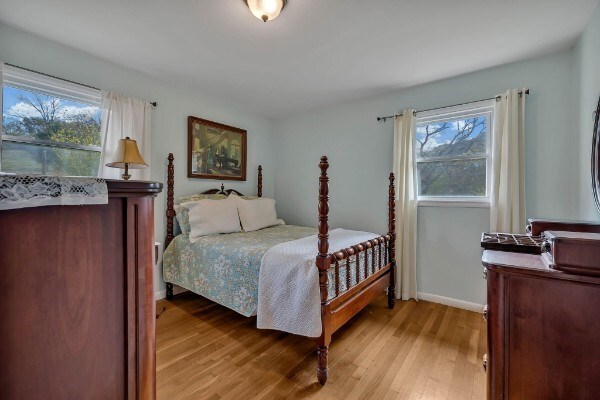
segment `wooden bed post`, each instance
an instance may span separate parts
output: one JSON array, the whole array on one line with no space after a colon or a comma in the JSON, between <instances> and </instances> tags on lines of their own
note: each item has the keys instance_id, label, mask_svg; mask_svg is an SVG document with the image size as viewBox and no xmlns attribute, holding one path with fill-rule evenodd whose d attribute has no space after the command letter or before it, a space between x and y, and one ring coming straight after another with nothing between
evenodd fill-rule
<instances>
[{"instance_id":1,"label":"wooden bed post","mask_svg":"<svg viewBox=\"0 0 600 400\"><path fill-rule=\"evenodd\" d=\"M329 253L328 214L329 213L328 196L329 188L328 184L329 180L327 173L329 164L326 156L322 156L319 165L321 172L319 180L319 189L318 210L319 214L318 233L318 254L316 258L316 265L319 270L319 281L321 300L322 334L318 340L317 355L318 360L317 373L318 381L323 385L326 383L328 375L328 347L331 340L331 336L329 320L329 315L326 311L326 303L328 299L328 272L331 262Z\"/></svg>"},{"instance_id":2,"label":"wooden bed post","mask_svg":"<svg viewBox=\"0 0 600 400\"><path fill-rule=\"evenodd\" d=\"M257 193L257 197L262 197L262 165L259 165L258 168L258 176Z\"/></svg>"},{"instance_id":3,"label":"wooden bed post","mask_svg":"<svg viewBox=\"0 0 600 400\"><path fill-rule=\"evenodd\" d=\"M166 212L167 222L167 234L165 240L165 244L164 248L166 249L174 237L174 222L173 220L175 216L174 203L174 157L172 153L169 153L168 158L167 181L167 208ZM173 296L173 284L168 282L166 284L166 295L167 299L171 299Z\"/></svg>"},{"instance_id":4,"label":"wooden bed post","mask_svg":"<svg viewBox=\"0 0 600 400\"><path fill-rule=\"evenodd\" d=\"M389 256L391 265L390 270L390 284L388 290L388 307L393 310L396 298L395 293L395 274L396 270L395 249L395 240L396 236L395 225L395 187L394 183L395 177L393 171L389 176L389 188L388 211L388 226L389 230L388 234L392 237L389 243Z\"/></svg>"}]
</instances>

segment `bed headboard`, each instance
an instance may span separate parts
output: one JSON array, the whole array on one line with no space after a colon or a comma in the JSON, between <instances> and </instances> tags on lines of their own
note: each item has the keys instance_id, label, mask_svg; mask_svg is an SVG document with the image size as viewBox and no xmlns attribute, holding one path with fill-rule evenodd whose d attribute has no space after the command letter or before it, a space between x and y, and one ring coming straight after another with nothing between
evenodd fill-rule
<instances>
[{"instance_id":1,"label":"bed headboard","mask_svg":"<svg viewBox=\"0 0 600 400\"><path fill-rule=\"evenodd\" d=\"M167 158L168 162L167 175L167 207L166 211L167 223L167 235L166 235L164 248L166 248L174 238L174 220L175 216L174 203L174 156L170 152ZM242 193L234 189L226 189L222 183L220 189L211 189L201 192L201 194L219 194L228 195L232 193L235 193L240 196L244 196ZM262 198L262 166L258 165L258 173L257 196Z\"/></svg>"}]
</instances>

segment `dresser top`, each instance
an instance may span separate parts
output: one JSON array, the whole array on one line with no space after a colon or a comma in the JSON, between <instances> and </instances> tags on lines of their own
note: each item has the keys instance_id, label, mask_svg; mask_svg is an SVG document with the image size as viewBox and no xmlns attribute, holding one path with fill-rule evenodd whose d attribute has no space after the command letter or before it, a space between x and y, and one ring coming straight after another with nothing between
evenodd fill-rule
<instances>
[{"instance_id":1,"label":"dresser top","mask_svg":"<svg viewBox=\"0 0 600 400\"><path fill-rule=\"evenodd\" d=\"M489 270L507 274L536 276L554 279L577 281L600 284L600 278L571 274L551 268L548 261L541 255L508 252L489 250L484 250L482 258L482 264Z\"/></svg>"},{"instance_id":2,"label":"dresser top","mask_svg":"<svg viewBox=\"0 0 600 400\"><path fill-rule=\"evenodd\" d=\"M541 255L537 254L516 253L510 252L491 250L485 250L482 257L482 262L486 267L497 266L507 266L517 268L531 269L545 271L549 271L550 269L548 265L544 261Z\"/></svg>"},{"instance_id":3,"label":"dresser top","mask_svg":"<svg viewBox=\"0 0 600 400\"><path fill-rule=\"evenodd\" d=\"M122 196L122 197L135 196L155 196L162 191L163 184L159 182L128 180L130 181L120 180L106 180L109 197Z\"/></svg>"}]
</instances>

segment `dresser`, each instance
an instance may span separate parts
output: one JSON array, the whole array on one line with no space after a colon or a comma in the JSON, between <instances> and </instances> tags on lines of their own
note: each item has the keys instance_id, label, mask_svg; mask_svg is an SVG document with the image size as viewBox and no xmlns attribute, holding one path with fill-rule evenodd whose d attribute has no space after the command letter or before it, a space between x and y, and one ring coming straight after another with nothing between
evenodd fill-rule
<instances>
[{"instance_id":1,"label":"dresser","mask_svg":"<svg viewBox=\"0 0 600 400\"><path fill-rule=\"evenodd\" d=\"M600 399L600 277L569 274L551 268L542 255L486 250L483 254L484 276L487 280L487 304L484 315L488 322L488 351L486 364L488 376L488 399L536 400L567 399Z\"/></svg>"},{"instance_id":2,"label":"dresser","mask_svg":"<svg viewBox=\"0 0 600 400\"><path fill-rule=\"evenodd\" d=\"M161 183L132 181L107 181L109 204L76 206L47 206L0 211L0 286L2 293L0 304L0 398L8 400L33 399L55 400L84 399L155 399L155 310L153 280L154 241L153 216L154 198L162 189Z\"/></svg>"}]
</instances>

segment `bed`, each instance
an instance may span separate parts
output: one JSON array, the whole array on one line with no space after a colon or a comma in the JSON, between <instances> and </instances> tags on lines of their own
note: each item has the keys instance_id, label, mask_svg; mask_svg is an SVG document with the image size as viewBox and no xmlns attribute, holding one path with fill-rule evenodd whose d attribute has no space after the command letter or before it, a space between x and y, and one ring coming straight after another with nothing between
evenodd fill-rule
<instances>
[{"instance_id":1,"label":"bed","mask_svg":"<svg viewBox=\"0 0 600 400\"><path fill-rule=\"evenodd\" d=\"M163 276L167 285L167 299L172 298L174 283L248 317L256 315L258 328L276 329L315 338L317 343L317 377L320 384L325 384L328 376L328 351L332 334L374 299L387 289L388 306L393 309L395 301L395 254L394 175L390 174L389 179L387 211L389 220L387 234L380 236L365 232L347 231L339 229L330 231L328 221L329 163L325 155L319 162L318 229L281 224L255 231L206 236L193 243L184 233L175 236L174 157L168 154L167 195L167 235L165 241L166 248L163 258ZM294 326L294 319L305 319L311 312L317 316L318 330L287 328L286 322L278 324L271 321L281 314ZM221 185L220 189L205 190L201 195L244 195ZM262 197L262 167L258 167L257 197ZM303 253L304 265L292 257L297 252ZM289 300L288 309L270 311ZM330 252L330 243L335 251Z\"/></svg>"}]
</instances>

